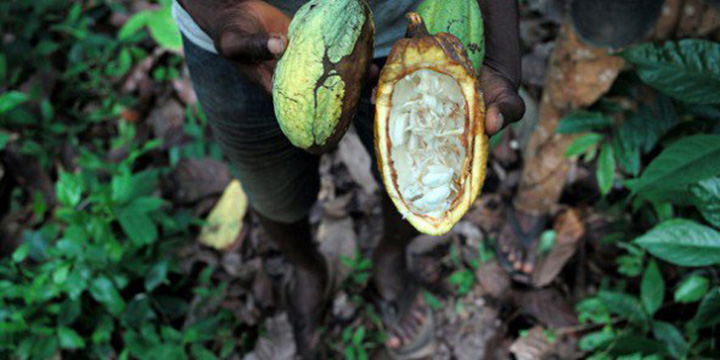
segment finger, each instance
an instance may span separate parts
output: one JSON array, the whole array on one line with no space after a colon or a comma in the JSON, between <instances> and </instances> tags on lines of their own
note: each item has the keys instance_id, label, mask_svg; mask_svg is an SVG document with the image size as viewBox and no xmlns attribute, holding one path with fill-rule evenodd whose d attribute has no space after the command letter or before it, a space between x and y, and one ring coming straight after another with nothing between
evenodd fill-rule
<instances>
[{"instance_id":1,"label":"finger","mask_svg":"<svg viewBox=\"0 0 720 360\"><path fill-rule=\"evenodd\" d=\"M506 126L521 119L525 111L525 106L523 100L518 94L517 89L511 81L505 78L488 66L484 66L481 76L481 81L484 99L486 106L486 131L488 135L492 135L496 133Z\"/></svg>"},{"instance_id":2,"label":"finger","mask_svg":"<svg viewBox=\"0 0 720 360\"><path fill-rule=\"evenodd\" d=\"M241 30L236 28L230 28L222 31L217 38L216 47L221 55L228 59L244 63L256 63L279 58L283 53L287 45L287 39L284 35L262 33L248 34Z\"/></svg>"}]
</instances>

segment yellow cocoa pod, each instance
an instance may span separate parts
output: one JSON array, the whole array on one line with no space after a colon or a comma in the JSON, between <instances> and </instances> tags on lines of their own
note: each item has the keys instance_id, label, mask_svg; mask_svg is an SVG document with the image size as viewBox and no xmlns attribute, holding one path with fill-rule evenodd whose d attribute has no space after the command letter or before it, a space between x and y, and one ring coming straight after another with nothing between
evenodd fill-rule
<instances>
[{"instance_id":1,"label":"yellow cocoa pod","mask_svg":"<svg viewBox=\"0 0 720 360\"><path fill-rule=\"evenodd\" d=\"M484 180L488 151L488 140L484 130L485 109L476 73L464 47L458 38L448 33L429 34L421 16L410 12L408 38L397 41L380 76L377 93L375 125L375 141L377 160L385 187L400 213L419 231L431 235L440 235L449 231L469 209L480 192Z\"/></svg>"},{"instance_id":2,"label":"yellow cocoa pod","mask_svg":"<svg viewBox=\"0 0 720 360\"><path fill-rule=\"evenodd\" d=\"M321 153L334 145L342 138L355 114L363 86L367 79L373 56L374 28L371 11L365 0L312 0L301 7L293 18L288 33L289 44L283 56L278 62L274 75L273 94L275 113L281 129L293 145L313 153Z\"/></svg>"}]
</instances>

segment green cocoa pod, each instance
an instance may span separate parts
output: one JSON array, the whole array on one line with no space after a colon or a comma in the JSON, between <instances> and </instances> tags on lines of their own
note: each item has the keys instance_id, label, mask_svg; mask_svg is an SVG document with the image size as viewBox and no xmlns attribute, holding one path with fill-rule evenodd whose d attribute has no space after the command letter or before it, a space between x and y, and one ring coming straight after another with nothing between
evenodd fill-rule
<instances>
[{"instance_id":1,"label":"green cocoa pod","mask_svg":"<svg viewBox=\"0 0 720 360\"><path fill-rule=\"evenodd\" d=\"M425 0L419 6L417 11L424 20L428 29L431 34L436 34L442 32L450 33L458 38L468 52L468 56L476 70L479 71L482 65L485 50L483 21L480 8L477 0Z\"/></svg>"},{"instance_id":2,"label":"green cocoa pod","mask_svg":"<svg viewBox=\"0 0 720 360\"><path fill-rule=\"evenodd\" d=\"M355 114L362 90L368 77L373 55L374 27L371 11L365 0L311 0L300 8L290 24L288 35L289 44L283 56L278 62L274 75L273 94L275 113L281 129L293 145L313 153L320 153L333 146L342 138Z\"/></svg>"}]
</instances>

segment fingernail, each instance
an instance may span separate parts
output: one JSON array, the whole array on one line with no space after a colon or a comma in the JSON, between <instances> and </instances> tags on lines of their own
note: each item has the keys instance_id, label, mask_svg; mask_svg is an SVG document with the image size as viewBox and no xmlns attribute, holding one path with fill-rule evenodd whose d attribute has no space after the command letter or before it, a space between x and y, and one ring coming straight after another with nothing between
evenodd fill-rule
<instances>
[{"instance_id":1,"label":"fingernail","mask_svg":"<svg viewBox=\"0 0 720 360\"><path fill-rule=\"evenodd\" d=\"M504 117L502 113L498 111L498 130L503 128L504 124Z\"/></svg>"},{"instance_id":2,"label":"fingernail","mask_svg":"<svg viewBox=\"0 0 720 360\"><path fill-rule=\"evenodd\" d=\"M277 55L281 55L284 51L284 43L282 38L280 37L271 37L268 41L268 49L272 54Z\"/></svg>"}]
</instances>

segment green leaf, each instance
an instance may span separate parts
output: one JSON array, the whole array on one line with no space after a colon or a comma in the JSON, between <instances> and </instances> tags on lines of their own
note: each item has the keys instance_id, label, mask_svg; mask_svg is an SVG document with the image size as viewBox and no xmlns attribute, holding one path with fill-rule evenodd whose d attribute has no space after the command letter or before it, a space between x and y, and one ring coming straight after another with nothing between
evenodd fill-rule
<instances>
[{"instance_id":1,"label":"green leaf","mask_svg":"<svg viewBox=\"0 0 720 360\"><path fill-rule=\"evenodd\" d=\"M357 356L354 348L350 346L349 346L345 348L345 359L348 360L356 360L357 358Z\"/></svg>"},{"instance_id":2,"label":"green leaf","mask_svg":"<svg viewBox=\"0 0 720 360\"><path fill-rule=\"evenodd\" d=\"M82 196L83 186L82 182L79 176L71 173L61 172L59 175L59 179L56 183L56 192L58 201L63 205L69 207L75 207L80 201Z\"/></svg>"},{"instance_id":3,"label":"green leaf","mask_svg":"<svg viewBox=\"0 0 720 360\"><path fill-rule=\"evenodd\" d=\"M705 296L700 304L696 314L692 321L692 325L697 329L701 329L717 325L720 321L720 287L716 287Z\"/></svg>"},{"instance_id":4,"label":"green leaf","mask_svg":"<svg viewBox=\"0 0 720 360\"><path fill-rule=\"evenodd\" d=\"M72 350L85 348L86 345L84 339L79 335L73 329L65 327L58 327L58 336L61 348L68 349Z\"/></svg>"},{"instance_id":5,"label":"green leaf","mask_svg":"<svg viewBox=\"0 0 720 360\"><path fill-rule=\"evenodd\" d=\"M613 186L615 170L616 166L614 154L612 147L606 142L602 147L598 160L597 172L596 173L598 185L602 194L606 195L609 193Z\"/></svg>"},{"instance_id":6,"label":"green leaf","mask_svg":"<svg viewBox=\"0 0 720 360\"><path fill-rule=\"evenodd\" d=\"M554 230L545 230L540 236L540 240L536 252L541 255L549 253L555 245L557 238L557 232Z\"/></svg>"},{"instance_id":7,"label":"green leaf","mask_svg":"<svg viewBox=\"0 0 720 360\"><path fill-rule=\"evenodd\" d=\"M634 176L638 176L640 169L640 155L641 155L639 147L634 147L626 142L622 134L622 128L620 129L621 134L613 137L612 145L619 164L625 172Z\"/></svg>"},{"instance_id":8,"label":"green leaf","mask_svg":"<svg viewBox=\"0 0 720 360\"><path fill-rule=\"evenodd\" d=\"M433 310L437 310L438 309L442 306L440 300L434 295L428 291L424 291L423 294L425 300L430 306Z\"/></svg>"},{"instance_id":9,"label":"green leaf","mask_svg":"<svg viewBox=\"0 0 720 360\"><path fill-rule=\"evenodd\" d=\"M716 228L720 228L720 177L717 176L712 178L701 181L698 184L690 185L690 191L693 195L694 199L693 203L697 208L705 219Z\"/></svg>"},{"instance_id":10,"label":"green leaf","mask_svg":"<svg viewBox=\"0 0 720 360\"><path fill-rule=\"evenodd\" d=\"M123 300L112 281L103 275L93 280L90 289L90 293L95 300L105 305L110 313L117 316L124 310L125 304Z\"/></svg>"},{"instance_id":11,"label":"green leaf","mask_svg":"<svg viewBox=\"0 0 720 360\"><path fill-rule=\"evenodd\" d=\"M129 201L133 192L133 181L132 176L128 173L122 173L124 174L113 176L111 181L112 199L115 203L119 204L123 204Z\"/></svg>"},{"instance_id":12,"label":"green leaf","mask_svg":"<svg viewBox=\"0 0 720 360\"><path fill-rule=\"evenodd\" d=\"M704 266L716 264L720 264L720 232L689 220L681 219L672 219L662 223L634 241L638 245L644 248L656 257L680 266Z\"/></svg>"},{"instance_id":13,"label":"green leaf","mask_svg":"<svg viewBox=\"0 0 720 360\"><path fill-rule=\"evenodd\" d=\"M92 335L92 341L97 344L100 343L104 343L110 341L113 329L114 329L114 323L111 317L107 315L104 315L97 324L94 331Z\"/></svg>"},{"instance_id":14,"label":"green leaf","mask_svg":"<svg viewBox=\"0 0 720 360\"><path fill-rule=\"evenodd\" d=\"M597 144L605 138L601 135L596 133L588 133L576 139L569 145L567 150L565 156L569 158L580 155L587 152L591 147Z\"/></svg>"},{"instance_id":15,"label":"green leaf","mask_svg":"<svg viewBox=\"0 0 720 360\"><path fill-rule=\"evenodd\" d=\"M683 358L689 350L688 345L680 331L673 325L669 323L661 321L655 321L653 324L653 334L656 339L664 343L673 357L678 358Z\"/></svg>"},{"instance_id":16,"label":"green leaf","mask_svg":"<svg viewBox=\"0 0 720 360\"><path fill-rule=\"evenodd\" d=\"M646 312L652 317L662 305L664 299L665 285L662 276L655 260L650 260L643 276L641 283L641 299Z\"/></svg>"},{"instance_id":17,"label":"green leaf","mask_svg":"<svg viewBox=\"0 0 720 360\"><path fill-rule=\"evenodd\" d=\"M8 91L0 96L0 114L3 114L13 109L22 104L30 99L29 95L18 91Z\"/></svg>"},{"instance_id":18,"label":"green leaf","mask_svg":"<svg viewBox=\"0 0 720 360\"><path fill-rule=\"evenodd\" d=\"M61 310L57 320L60 325L70 325L78 319L81 314L81 301L78 299L66 299L61 306Z\"/></svg>"},{"instance_id":19,"label":"green leaf","mask_svg":"<svg viewBox=\"0 0 720 360\"><path fill-rule=\"evenodd\" d=\"M28 243L23 243L13 252L12 257L13 262L18 263L19 263L25 260L30 253L31 247L32 246Z\"/></svg>"},{"instance_id":20,"label":"green leaf","mask_svg":"<svg viewBox=\"0 0 720 360\"><path fill-rule=\"evenodd\" d=\"M145 287L147 291L151 291L164 282L167 276L168 266L168 261L164 260L157 263L151 267L145 278Z\"/></svg>"},{"instance_id":21,"label":"green leaf","mask_svg":"<svg viewBox=\"0 0 720 360\"><path fill-rule=\"evenodd\" d=\"M127 236L137 245L146 245L152 243L157 239L158 235L157 227L149 216L143 212L137 210L134 206L122 207L117 216L121 227Z\"/></svg>"},{"instance_id":22,"label":"green leaf","mask_svg":"<svg viewBox=\"0 0 720 360\"><path fill-rule=\"evenodd\" d=\"M71 268L71 264L67 264L60 267L54 271L53 276L53 281L56 285L60 285L64 283L67 279Z\"/></svg>"},{"instance_id":23,"label":"green leaf","mask_svg":"<svg viewBox=\"0 0 720 360\"><path fill-rule=\"evenodd\" d=\"M153 12L148 20L147 25L154 40L162 47L169 50L178 51L182 48L182 39L177 24L172 17L171 12L171 8L168 6L164 6L161 10Z\"/></svg>"},{"instance_id":24,"label":"green leaf","mask_svg":"<svg viewBox=\"0 0 720 360\"><path fill-rule=\"evenodd\" d=\"M360 326L355 332L352 338L352 343L356 345L360 345L362 344L365 337L365 332L366 330L364 326Z\"/></svg>"},{"instance_id":25,"label":"green leaf","mask_svg":"<svg viewBox=\"0 0 720 360\"><path fill-rule=\"evenodd\" d=\"M640 335L636 332L627 332L617 337L612 345L611 353L616 355L623 354L629 354L639 352L646 354L661 354L665 355L667 351L665 344Z\"/></svg>"},{"instance_id":26,"label":"green leaf","mask_svg":"<svg viewBox=\"0 0 720 360\"><path fill-rule=\"evenodd\" d=\"M697 104L720 103L720 44L705 40L691 39L685 39L676 42L669 41L661 45L648 43L631 47L621 52L620 56L635 66L637 73L644 82L662 92L679 100Z\"/></svg>"},{"instance_id":27,"label":"green leaf","mask_svg":"<svg viewBox=\"0 0 720 360\"><path fill-rule=\"evenodd\" d=\"M595 332L585 335L580 341L578 345L581 350L586 351L592 351L604 347L609 344L615 339L616 335L611 331L605 330Z\"/></svg>"},{"instance_id":28,"label":"green leaf","mask_svg":"<svg viewBox=\"0 0 720 360\"><path fill-rule=\"evenodd\" d=\"M118 39L122 41L128 40L145 26L146 26L151 15L151 11L146 10L137 13L132 16L122 27L118 32Z\"/></svg>"},{"instance_id":29,"label":"green leaf","mask_svg":"<svg viewBox=\"0 0 720 360\"><path fill-rule=\"evenodd\" d=\"M638 180L631 185L632 194L638 194L646 198L660 200L666 199L670 196L672 191L684 191L690 185L711 177L720 173L720 135L696 135L683 138L667 148L656 158L651 162Z\"/></svg>"},{"instance_id":30,"label":"green leaf","mask_svg":"<svg viewBox=\"0 0 720 360\"><path fill-rule=\"evenodd\" d=\"M595 130L601 130L610 126L613 124L612 119L604 115L603 113L583 110L568 113L562 118L556 131L557 133L564 134L580 133Z\"/></svg>"},{"instance_id":31,"label":"green leaf","mask_svg":"<svg viewBox=\"0 0 720 360\"><path fill-rule=\"evenodd\" d=\"M0 130L0 151L5 149L5 148L10 141L13 137L14 136L10 133L3 131Z\"/></svg>"},{"instance_id":32,"label":"green leaf","mask_svg":"<svg viewBox=\"0 0 720 360\"><path fill-rule=\"evenodd\" d=\"M699 300L706 294L709 287L709 280L705 277L696 274L692 274L681 282L674 294L675 301L681 303L691 303Z\"/></svg>"},{"instance_id":33,"label":"green leaf","mask_svg":"<svg viewBox=\"0 0 720 360\"><path fill-rule=\"evenodd\" d=\"M640 302L633 296L623 293L607 291L600 291L597 295L598 298L602 300L608 311L618 315L629 320L630 322L642 324L646 324L649 320L646 315Z\"/></svg>"},{"instance_id":34,"label":"green leaf","mask_svg":"<svg viewBox=\"0 0 720 360\"><path fill-rule=\"evenodd\" d=\"M151 306L150 300L147 295L142 293L135 296L128 304L122 318L125 323L131 327L135 328L155 318L155 314Z\"/></svg>"},{"instance_id":35,"label":"green leaf","mask_svg":"<svg viewBox=\"0 0 720 360\"><path fill-rule=\"evenodd\" d=\"M151 213L161 208L166 202L161 198L155 197L140 197L134 199L131 204L131 205L135 210L146 214Z\"/></svg>"},{"instance_id":36,"label":"green leaf","mask_svg":"<svg viewBox=\"0 0 720 360\"><path fill-rule=\"evenodd\" d=\"M191 348L191 353L193 357L193 359L200 360L218 360L219 358L212 352L201 345L199 344L193 344Z\"/></svg>"},{"instance_id":37,"label":"green leaf","mask_svg":"<svg viewBox=\"0 0 720 360\"><path fill-rule=\"evenodd\" d=\"M589 322L599 324L607 324L611 323L611 319L610 314L607 308L599 298L595 297L589 297L582 300L576 305L575 309L578 314L578 320L583 324Z\"/></svg>"},{"instance_id":38,"label":"green leaf","mask_svg":"<svg viewBox=\"0 0 720 360\"><path fill-rule=\"evenodd\" d=\"M1 54L0 52L0 79L6 79L7 73L7 60L5 54Z\"/></svg>"}]
</instances>

